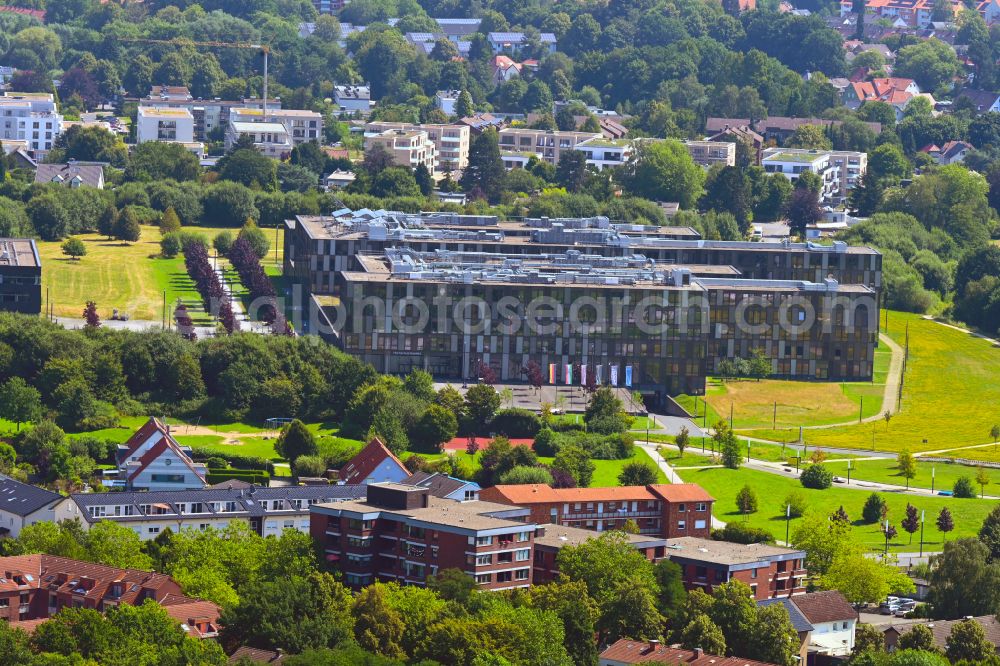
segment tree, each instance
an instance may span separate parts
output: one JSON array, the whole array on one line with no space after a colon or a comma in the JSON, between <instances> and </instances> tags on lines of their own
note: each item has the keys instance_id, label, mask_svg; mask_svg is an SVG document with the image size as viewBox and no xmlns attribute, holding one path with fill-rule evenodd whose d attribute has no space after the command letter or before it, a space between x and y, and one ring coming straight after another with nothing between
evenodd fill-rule
<instances>
[{"instance_id":1,"label":"tree","mask_svg":"<svg viewBox=\"0 0 1000 666\"><path fill-rule=\"evenodd\" d=\"M138 534L131 528L124 524L111 521L100 521L93 525L86 533L85 543L89 560L112 567L146 570L151 569L153 564L150 558L143 550L143 543Z\"/></svg>"},{"instance_id":2,"label":"tree","mask_svg":"<svg viewBox=\"0 0 1000 666\"><path fill-rule=\"evenodd\" d=\"M458 117L461 118L469 117L475 114L475 110L472 98L469 92L464 89L460 94L456 102L455 110Z\"/></svg>"},{"instance_id":3,"label":"tree","mask_svg":"<svg viewBox=\"0 0 1000 666\"><path fill-rule=\"evenodd\" d=\"M996 648L987 638L983 626L975 620L970 618L961 621L953 626L947 640L946 655L949 661L955 663L961 660L967 660L973 662L982 662L996 657Z\"/></svg>"},{"instance_id":4,"label":"tree","mask_svg":"<svg viewBox=\"0 0 1000 666\"><path fill-rule=\"evenodd\" d=\"M587 176L587 168L586 155L581 151L573 150L561 151L556 170L556 182L569 192L578 193L585 187Z\"/></svg>"},{"instance_id":5,"label":"tree","mask_svg":"<svg viewBox=\"0 0 1000 666\"><path fill-rule=\"evenodd\" d=\"M254 148L239 148L221 158L218 165L220 179L236 182L251 188L257 187L266 191L273 191L277 189L277 165L276 161L262 154Z\"/></svg>"},{"instance_id":6,"label":"tree","mask_svg":"<svg viewBox=\"0 0 1000 666\"><path fill-rule=\"evenodd\" d=\"M812 150L828 150L832 149L832 143L825 133L823 128L817 125L811 125L805 124L798 127L785 143L785 147Z\"/></svg>"},{"instance_id":7,"label":"tree","mask_svg":"<svg viewBox=\"0 0 1000 666\"><path fill-rule=\"evenodd\" d=\"M295 575L279 580L248 583L239 604L225 607L220 619L225 639L235 644L250 645L267 649L280 648L295 653L314 648L331 647L353 638L350 591L328 574L312 573L305 577Z\"/></svg>"},{"instance_id":8,"label":"tree","mask_svg":"<svg viewBox=\"0 0 1000 666\"><path fill-rule=\"evenodd\" d=\"M253 253L258 259L262 259L266 257L270 248L270 243L264 231L257 226L253 219L248 218L245 222L238 235L237 240L245 240L249 245Z\"/></svg>"},{"instance_id":9,"label":"tree","mask_svg":"<svg viewBox=\"0 0 1000 666\"><path fill-rule=\"evenodd\" d=\"M808 227L815 224L821 220L823 216L819 203L819 193L809 188L795 188L792 193L785 207L785 214L788 219L792 235L804 236Z\"/></svg>"},{"instance_id":10,"label":"tree","mask_svg":"<svg viewBox=\"0 0 1000 666\"><path fill-rule=\"evenodd\" d=\"M989 550L989 561L994 562L1000 562L1000 506L996 506L984 520L982 525L978 533L978 538Z\"/></svg>"},{"instance_id":11,"label":"tree","mask_svg":"<svg viewBox=\"0 0 1000 666\"><path fill-rule=\"evenodd\" d=\"M414 170L414 179L422 195L426 197L431 195L433 192L434 182L430 172L422 162Z\"/></svg>"},{"instance_id":12,"label":"tree","mask_svg":"<svg viewBox=\"0 0 1000 666\"><path fill-rule=\"evenodd\" d=\"M936 520L937 529L942 533L944 539L946 539L946 534L954 529L954 524L950 510L946 507L942 507Z\"/></svg>"},{"instance_id":13,"label":"tree","mask_svg":"<svg viewBox=\"0 0 1000 666\"><path fill-rule=\"evenodd\" d=\"M436 404L430 404L415 425L411 440L419 450L431 453L438 453L442 444L454 438L458 429L458 424L455 414L446 408Z\"/></svg>"},{"instance_id":14,"label":"tree","mask_svg":"<svg viewBox=\"0 0 1000 666\"><path fill-rule=\"evenodd\" d=\"M138 241L141 235L141 229L138 217L133 207L127 205L121 212L115 225L113 232L113 237L117 240L121 241L125 244Z\"/></svg>"},{"instance_id":15,"label":"tree","mask_svg":"<svg viewBox=\"0 0 1000 666\"><path fill-rule=\"evenodd\" d=\"M820 586L824 589L839 590L850 603L881 603L891 592L913 592L915 587L911 579L904 573L891 563L868 557L858 546L854 545L846 548L836 555L827 573L820 577Z\"/></svg>"},{"instance_id":16,"label":"tree","mask_svg":"<svg viewBox=\"0 0 1000 666\"><path fill-rule=\"evenodd\" d=\"M688 623L682 628L678 637L681 647L691 650L702 649L706 654L719 655L724 655L726 651L725 638L720 628L704 613L695 613Z\"/></svg>"},{"instance_id":17,"label":"tree","mask_svg":"<svg viewBox=\"0 0 1000 666\"><path fill-rule=\"evenodd\" d=\"M21 423L28 423L36 421L40 418L42 411L41 397L39 391L32 387L22 377L14 376L9 379L0 386L0 416L14 422L19 431Z\"/></svg>"},{"instance_id":18,"label":"tree","mask_svg":"<svg viewBox=\"0 0 1000 666\"><path fill-rule=\"evenodd\" d=\"M866 500L865 504L862 511L862 516L864 523L871 524L879 522L887 511L887 505L885 499L877 493L873 492Z\"/></svg>"},{"instance_id":19,"label":"tree","mask_svg":"<svg viewBox=\"0 0 1000 666\"><path fill-rule=\"evenodd\" d=\"M155 182L171 179L180 182L197 180L202 172L198 157L181 144L168 142L148 141L135 146L130 155L125 170L125 180L130 181ZM148 89L141 94L147 94Z\"/></svg>"},{"instance_id":20,"label":"tree","mask_svg":"<svg viewBox=\"0 0 1000 666\"><path fill-rule=\"evenodd\" d=\"M932 557L929 581L931 585L929 599L935 618L952 619L970 616L980 616L995 612L1000 602L1000 563L989 561L990 551L988 547L976 538L962 538L944 544L943 552Z\"/></svg>"},{"instance_id":21,"label":"tree","mask_svg":"<svg viewBox=\"0 0 1000 666\"><path fill-rule=\"evenodd\" d=\"M679 457L683 457L684 450L688 445L690 438L689 431L686 426L682 426L675 439L675 445L678 449L679 453Z\"/></svg>"},{"instance_id":22,"label":"tree","mask_svg":"<svg viewBox=\"0 0 1000 666\"><path fill-rule=\"evenodd\" d=\"M624 486L642 486L651 485L657 483L657 470L650 464L643 462L636 461L626 462L618 476L619 485Z\"/></svg>"},{"instance_id":23,"label":"tree","mask_svg":"<svg viewBox=\"0 0 1000 666\"><path fill-rule=\"evenodd\" d=\"M501 397L493 387L487 384L476 384L468 389L465 396L465 411L472 431L477 434L485 432L487 427L501 403Z\"/></svg>"},{"instance_id":24,"label":"tree","mask_svg":"<svg viewBox=\"0 0 1000 666\"><path fill-rule=\"evenodd\" d=\"M176 212L173 207L168 207L164 212L161 218L160 225L160 233L163 234L180 231L181 229L181 222Z\"/></svg>"},{"instance_id":25,"label":"tree","mask_svg":"<svg viewBox=\"0 0 1000 666\"><path fill-rule=\"evenodd\" d=\"M897 649L908 650L920 650L930 652L937 652L937 648L934 642L934 636L930 629L925 625L921 624L915 624L911 629L899 637L897 645Z\"/></svg>"},{"instance_id":26,"label":"tree","mask_svg":"<svg viewBox=\"0 0 1000 666\"><path fill-rule=\"evenodd\" d=\"M831 471L821 464L817 463L808 466L800 475L800 482L805 487L820 490L824 490L830 487L832 483L833 475Z\"/></svg>"},{"instance_id":27,"label":"tree","mask_svg":"<svg viewBox=\"0 0 1000 666\"><path fill-rule=\"evenodd\" d=\"M981 487L981 497L985 497L985 486L991 482L991 477L984 467L978 466L975 480Z\"/></svg>"},{"instance_id":28,"label":"tree","mask_svg":"<svg viewBox=\"0 0 1000 666\"><path fill-rule=\"evenodd\" d=\"M902 528L910 535L909 543L912 543L913 534L920 529L920 517L917 508L908 502L905 511L905 516L901 523Z\"/></svg>"},{"instance_id":29,"label":"tree","mask_svg":"<svg viewBox=\"0 0 1000 666\"><path fill-rule=\"evenodd\" d=\"M738 492L736 496L736 504L739 511L744 515L754 513L758 510L758 499L755 491L748 485L744 485Z\"/></svg>"},{"instance_id":30,"label":"tree","mask_svg":"<svg viewBox=\"0 0 1000 666\"><path fill-rule=\"evenodd\" d=\"M914 79L921 90L934 91L948 83L958 73L960 65L955 53L948 45L936 39L932 38L898 49L893 75Z\"/></svg>"},{"instance_id":31,"label":"tree","mask_svg":"<svg viewBox=\"0 0 1000 666\"><path fill-rule=\"evenodd\" d=\"M966 476L961 476L955 481L952 492L954 497L967 499L975 497L974 485L970 477Z\"/></svg>"},{"instance_id":32,"label":"tree","mask_svg":"<svg viewBox=\"0 0 1000 666\"><path fill-rule=\"evenodd\" d=\"M900 476L903 476L906 480L907 490L910 479L914 478L917 470L916 465L916 461L912 453L907 449L903 449L897 456L897 467Z\"/></svg>"},{"instance_id":33,"label":"tree","mask_svg":"<svg viewBox=\"0 0 1000 666\"><path fill-rule=\"evenodd\" d=\"M801 491L791 491L786 497L783 503L788 513L787 517L796 518L802 517L805 513L808 505L805 497Z\"/></svg>"},{"instance_id":34,"label":"tree","mask_svg":"<svg viewBox=\"0 0 1000 666\"><path fill-rule=\"evenodd\" d=\"M314 455L319 451L314 435L300 419L294 419L287 425L283 429L275 443L275 451L281 456L292 463L301 455Z\"/></svg>"},{"instance_id":35,"label":"tree","mask_svg":"<svg viewBox=\"0 0 1000 666\"><path fill-rule=\"evenodd\" d=\"M494 129L488 129L475 138L470 146L468 163L459 182L466 191L487 199L491 203L496 203L499 199L500 192L504 182L504 167L500 154L498 134Z\"/></svg>"},{"instance_id":36,"label":"tree","mask_svg":"<svg viewBox=\"0 0 1000 666\"><path fill-rule=\"evenodd\" d=\"M128 152L123 142L118 136L99 126L90 126L74 125L58 136L53 146L53 154L48 155L50 159L109 162L113 167L120 168L125 166Z\"/></svg>"},{"instance_id":37,"label":"tree","mask_svg":"<svg viewBox=\"0 0 1000 666\"><path fill-rule=\"evenodd\" d=\"M551 584L532 586L529 591L531 606L540 610L553 612L562 620L564 632L563 644L574 663L583 666L596 666L598 659L598 652L594 638L599 611L597 604L589 595L586 585L583 581L558 581Z\"/></svg>"},{"instance_id":38,"label":"tree","mask_svg":"<svg viewBox=\"0 0 1000 666\"><path fill-rule=\"evenodd\" d=\"M362 590L355 599L353 612L355 617L354 635L359 645L365 649L392 659L402 659L406 656L401 644L405 628L404 620L397 611L388 605L385 598L385 585L376 582Z\"/></svg>"},{"instance_id":39,"label":"tree","mask_svg":"<svg viewBox=\"0 0 1000 666\"><path fill-rule=\"evenodd\" d=\"M62 253L70 257L75 261L79 260L79 258L87 254L87 247L81 240L75 237L69 237L61 246Z\"/></svg>"},{"instance_id":40,"label":"tree","mask_svg":"<svg viewBox=\"0 0 1000 666\"><path fill-rule=\"evenodd\" d=\"M35 196L28 202L25 210L34 229L43 240L50 241L58 241L66 235L69 223L69 215L60 200L54 193L47 193L40 196Z\"/></svg>"},{"instance_id":41,"label":"tree","mask_svg":"<svg viewBox=\"0 0 1000 666\"><path fill-rule=\"evenodd\" d=\"M631 194L656 201L678 202L683 209L693 208L702 195L705 178L704 170L694 162L687 150L678 140L667 140L660 142L645 142L639 144L630 160L623 166L620 176L623 187Z\"/></svg>"},{"instance_id":42,"label":"tree","mask_svg":"<svg viewBox=\"0 0 1000 666\"><path fill-rule=\"evenodd\" d=\"M730 469L739 469L742 463L742 456L739 450L739 442L726 421L720 420L714 427L713 439L715 443L715 448L720 454L723 466Z\"/></svg>"},{"instance_id":43,"label":"tree","mask_svg":"<svg viewBox=\"0 0 1000 666\"><path fill-rule=\"evenodd\" d=\"M552 465L553 470L560 470L571 476L577 487L589 487L596 467L586 450L575 444L565 444L559 449L554 458Z\"/></svg>"},{"instance_id":44,"label":"tree","mask_svg":"<svg viewBox=\"0 0 1000 666\"><path fill-rule=\"evenodd\" d=\"M877 627L873 625L862 623L857 623L856 628L854 655L866 653L879 654L886 651L885 634Z\"/></svg>"},{"instance_id":45,"label":"tree","mask_svg":"<svg viewBox=\"0 0 1000 666\"><path fill-rule=\"evenodd\" d=\"M100 319L95 301L88 301L83 312L83 317L86 322L86 327L91 328L96 328L100 327Z\"/></svg>"}]
</instances>

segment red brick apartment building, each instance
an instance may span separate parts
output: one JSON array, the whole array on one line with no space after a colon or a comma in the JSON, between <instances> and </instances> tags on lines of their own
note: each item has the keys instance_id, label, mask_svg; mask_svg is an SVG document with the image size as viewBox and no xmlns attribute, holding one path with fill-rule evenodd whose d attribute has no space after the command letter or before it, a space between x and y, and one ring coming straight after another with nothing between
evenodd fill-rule
<instances>
[{"instance_id":1,"label":"red brick apartment building","mask_svg":"<svg viewBox=\"0 0 1000 666\"><path fill-rule=\"evenodd\" d=\"M528 509L481 501L462 502L431 496L428 488L391 483L368 484L366 500L319 504L311 506L311 535L322 547L327 560L342 569L345 584L358 588L377 580L396 581L402 584L424 585L428 577L445 568L457 568L472 576L482 589L497 590L530 586L532 579L532 555L535 524L530 521Z\"/></svg>"},{"instance_id":2,"label":"red brick apartment building","mask_svg":"<svg viewBox=\"0 0 1000 666\"><path fill-rule=\"evenodd\" d=\"M554 488L541 484L526 485L501 485L480 490L480 498L487 501L524 507L530 510L530 521L539 524L551 523L599 531L621 530L629 519L636 522L642 535L669 538L689 536L706 538L710 536L713 498L697 484L661 484L644 486L579 488Z\"/></svg>"},{"instance_id":3,"label":"red brick apartment building","mask_svg":"<svg viewBox=\"0 0 1000 666\"><path fill-rule=\"evenodd\" d=\"M112 607L123 605L140 605L150 598L164 607L170 615L179 621L190 635L201 638L217 637L220 610L214 603L182 596L180 586L168 575L132 569L123 569L42 554L0 558L0 620L5 620L16 626L30 630L65 607L88 608L103 612Z\"/></svg>"},{"instance_id":4,"label":"red brick apartment building","mask_svg":"<svg viewBox=\"0 0 1000 666\"><path fill-rule=\"evenodd\" d=\"M688 590L701 589L710 594L716 586L734 579L744 582L752 589L757 600L789 596L806 592L805 581L807 574L804 563L805 551L761 544L751 544L747 545L707 539L684 537L667 540L666 549L667 556L682 567L684 584Z\"/></svg>"}]
</instances>

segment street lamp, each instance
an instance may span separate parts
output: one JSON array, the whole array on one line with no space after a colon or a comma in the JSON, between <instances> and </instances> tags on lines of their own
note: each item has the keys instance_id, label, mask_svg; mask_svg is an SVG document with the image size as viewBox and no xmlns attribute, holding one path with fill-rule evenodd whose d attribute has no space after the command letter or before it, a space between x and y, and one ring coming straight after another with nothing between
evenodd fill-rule
<instances>
[{"instance_id":1,"label":"street lamp","mask_svg":"<svg viewBox=\"0 0 1000 666\"><path fill-rule=\"evenodd\" d=\"M847 483L849 486L850 482L850 478L852 467L852 461L849 459L847 463Z\"/></svg>"},{"instance_id":2,"label":"street lamp","mask_svg":"<svg viewBox=\"0 0 1000 666\"><path fill-rule=\"evenodd\" d=\"M884 556L887 557L888 550L889 544L889 522L887 518L884 523L884 527L883 528L885 536L885 547Z\"/></svg>"},{"instance_id":3,"label":"street lamp","mask_svg":"<svg viewBox=\"0 0 1000 666\"><path fill-rule=\"evenodd\" d=\"M797 475L799 471L799 466L801 458L801 456L792 456L795 460L796 471Z\"/></svg>"},{"instance_id":4,"label":"street lamp","mask_svg":"<svg viewBox=\"0 0 1000 666\"><path fill-rule=\"evenodd\" d=\"M922 553L924 541L924 533L925 511L923 510L921 511L920 526L920 556L922 559Z\"/></svg>"},{"instance_id":5,"label":"street lamp","mask_svg":"<svg viewBox=\"0 0 1000 666\"><path fill-rule=\"evenodd\" d=\"M789 544L789 536L790 514L790 503L786 505L786 536L785 545L788 546Z\"/></svg>"},{"instance_id":6,"label":"street lamp","mask_svg":"<svg viewBox=\"0 0 1000 666\"><path fill-rule=\"evenodd\" d=\"M935 488L935 472L936 468L932 466L932 484L931 493L934 494Z\"/></svg>"}]
</instances>

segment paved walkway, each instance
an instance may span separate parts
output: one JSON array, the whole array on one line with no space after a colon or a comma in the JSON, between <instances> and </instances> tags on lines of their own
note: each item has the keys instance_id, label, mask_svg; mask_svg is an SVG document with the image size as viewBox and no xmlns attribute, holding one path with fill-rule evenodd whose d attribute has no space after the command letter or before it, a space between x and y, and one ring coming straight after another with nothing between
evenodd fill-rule
<instances>
[{"instance_id":1,"label":"paved walkway","mask_svg":"<svg viewBox=\"0 0 1000 666\"><path fill-rule=\"evenodd\" d=\"M657 450L659 444L645 440L637 440L636 443L645 450L658 466L664 473L669 483L674 484L681 484L685 482L681 478L673 469L659 454ZM726 523L713 515L712 520L712 528L719 529L725 527Z\"/></svg>"},{"instance_id":2,"label":"paved walkway","mask_svg":"<svg viewBox=\"0 0 1000 666\"><path fill-rule=\"evenodd\" d=\"M131 319L127 321L120 321L108 319L101 319L101 327L113 330L127 330L140 332L152 329L162 329L161 321ZM83 318L61 317L54 317L55 321L67 329L82 329L87 324ZM210 337L215 334L215 328L208 326L196 326L195 331L199 338Z\"/></svg>"}]
</instances>

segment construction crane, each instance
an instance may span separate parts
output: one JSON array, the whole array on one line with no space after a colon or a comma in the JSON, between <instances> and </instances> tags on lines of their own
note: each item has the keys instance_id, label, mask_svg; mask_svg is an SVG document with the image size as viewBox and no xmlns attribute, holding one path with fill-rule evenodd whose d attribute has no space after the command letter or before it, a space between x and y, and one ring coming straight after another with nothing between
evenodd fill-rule
<instances>
[{"instance_id":1,"label":"construction crane","mask_svg":"<svg viewBox=\"0 0 1000 666\"><path fill-rule=\"evenodd\" d=\"M268 78L268 61L271 50L269 45L244 42L195 41L179 38L167 40L163 39L139 38L120 38L120 41L181 46L187 45L222 48L251 49L261 51L264 57L263 98L263 121L267 122Z\"/></svg>"}]
</instances>

